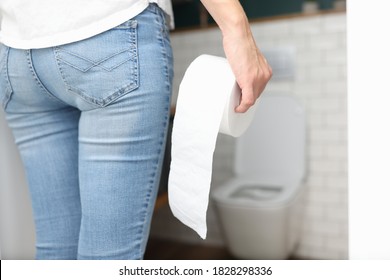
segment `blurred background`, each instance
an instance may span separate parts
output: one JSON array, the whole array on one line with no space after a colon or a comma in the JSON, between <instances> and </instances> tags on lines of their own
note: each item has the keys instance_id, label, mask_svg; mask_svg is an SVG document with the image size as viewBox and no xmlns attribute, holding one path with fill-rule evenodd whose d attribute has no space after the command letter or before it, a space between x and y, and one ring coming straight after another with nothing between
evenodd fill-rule
<instances>
[{"instance_id":1,"label":"blurred background","mask_svg":"<svg viewBox=\"0 0 390 280\"><path fill-rule=\"evenodd\" d=\"M266 95L275 93L291 96L303 106L306 116L305 177L301 184L305 191L299 205L301 216L296 217L302 224L296 243L285 258L292 259L348 259L348 249L347 113L346 1L319 0L315 1L291 0L255 1L241 0L250 21L253 35L274 71L274 75L266 90ZM20 160L10 132L5 122L3 112L0 113L0 247L2 259L34 259L34 231L27 188ZM226 233L217 214L214 201L210 200L207 220L208 232L206 240L200 239L196 234L173 217L167 203L166 186L169 163L169 144L168 140L165 165L162 176L160 190L152 223L150 239L145 259L231 259L238 258L231 250L226 241ZM171 40L174 52L175 74L172 107L175 106L180 82L188 65L200 54L224 56L220 31L198 0L173 0L176 29L171 32ZM214 156L211 194L234 176L235 151L236 139L219 134Z\"/></svg>"}]
</instances>

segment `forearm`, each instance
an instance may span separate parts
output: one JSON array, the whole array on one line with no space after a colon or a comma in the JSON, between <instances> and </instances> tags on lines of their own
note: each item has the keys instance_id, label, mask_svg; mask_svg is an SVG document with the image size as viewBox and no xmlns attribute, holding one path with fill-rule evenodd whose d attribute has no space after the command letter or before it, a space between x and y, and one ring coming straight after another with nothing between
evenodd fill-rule
<instances>
[{"instance_id":1,"label":"forearm","mask_svg":"<svg viewBox=\"0 0 390 280\"><path fill-rule=\"evenodd\" d=\"M225 36L229 35L238 36L248 35L250 32L248 21L245 13L241 5L238 0L200 0L203 4L215 21L221 30L223 35Z\"/></svg>"},{"instance_id":2,"label":"forearm","mask_svg":"<svg viewBox=\"0 0 390 280\"><path fill-rule=\"evenodd\" d=\"M217 23L223 35L223 45L225 53L242 93L240 104L236 108L236 112L246 112L255 102L272 76L272 70L264 57L258 48L256 43L252 35L248 20L244 11L238 0L200 0Z\"/></svg>"}]
</instances>

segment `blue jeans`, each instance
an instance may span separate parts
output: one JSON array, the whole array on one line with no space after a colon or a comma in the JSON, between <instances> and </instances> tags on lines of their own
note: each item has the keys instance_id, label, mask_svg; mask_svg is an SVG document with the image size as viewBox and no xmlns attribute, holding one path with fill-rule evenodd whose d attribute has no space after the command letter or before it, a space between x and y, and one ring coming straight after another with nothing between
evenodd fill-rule
<instances>
[{"instance_id":1,"label":"blue jeans","mask_svg":"<svg viewBox=\"0 0 390 280\"><path fill-rule=\"evenodd\" d=\"M65 45L42 49L24 50L13 49L0 44L0 100L25 166L33 208L36 231L36 259L142 259L148 238L152 213L159 183L169 118L171 89L173 73L172 54L164 12L153 3L138 16L110 30L88 39Z\"/></svg>"}]
</instances>

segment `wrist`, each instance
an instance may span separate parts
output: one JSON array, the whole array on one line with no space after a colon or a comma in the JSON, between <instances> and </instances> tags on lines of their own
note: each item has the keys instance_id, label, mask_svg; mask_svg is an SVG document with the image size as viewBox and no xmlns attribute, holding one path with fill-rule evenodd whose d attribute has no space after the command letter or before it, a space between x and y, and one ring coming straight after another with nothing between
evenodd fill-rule
<instances>
[{"instance_id":1,"label":"wrist","mask_svg":"<svg viewBox=\"0 0 390 280\"><path fill-rule=\"evenodd\" d=\"M219 27L221 31L223 36L245 37L249 34L251 34L247 17L239 1L237 0L201 0L201 1L216 22Z\"/></svg>"},{"instance_id":2,"label":"wrist","mask_svg":"<svg viewBox=\"0 0 390 280\"><path fill-rule=\"evenodd\" d=\"M245 33L249 26L247 18L245 14L244 13L240 13L238 14L232 15L219 23L218 25L221 30L223 35L236 34Z\"/></svg>"},{"instance_id":3,"label":"wrist","mask_svg":"<svg viewBox=\"0 0 390 280\"><path fill-rule=\"evenodd\" d=\"M248 39L252 38L252 35L250 27L247 19L246 16L235 19L231 19L228 23L220 26L221 31L223 38L226 38L238 40L243 40L244 43Z\"/></svg>"}]
</instances>

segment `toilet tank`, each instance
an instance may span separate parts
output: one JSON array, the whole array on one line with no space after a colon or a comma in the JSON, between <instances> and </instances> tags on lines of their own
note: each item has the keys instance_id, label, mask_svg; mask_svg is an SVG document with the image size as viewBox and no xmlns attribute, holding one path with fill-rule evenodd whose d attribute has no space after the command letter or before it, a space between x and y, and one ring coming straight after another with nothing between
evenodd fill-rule
<instances>
[{"instance_id":1,"label":"toilet tank","mask_svg":"<svg viewBox=\"0 0 390 280\"><path fill-rule=\"evenodd\" d=\"M255 176L260 178L273 179L280 181L302 180L305 174L305 115L303 106L292 96L285 94L268 93L264 92L258 100L258 106L253 121L247 130L241 137L237 138L235 154L235 172L237 176Z\"/></svg>"}]
</instances>

